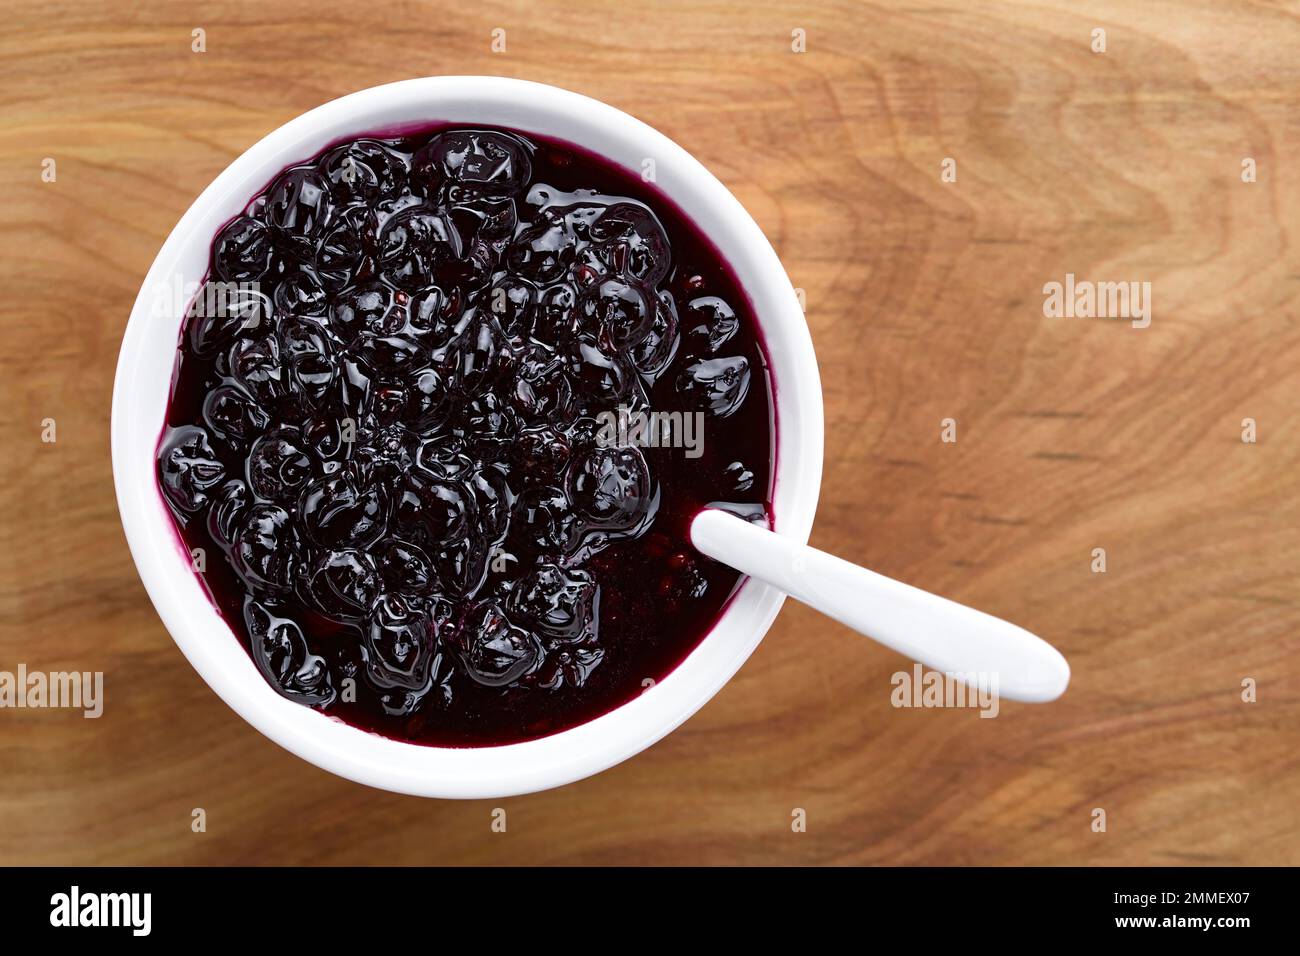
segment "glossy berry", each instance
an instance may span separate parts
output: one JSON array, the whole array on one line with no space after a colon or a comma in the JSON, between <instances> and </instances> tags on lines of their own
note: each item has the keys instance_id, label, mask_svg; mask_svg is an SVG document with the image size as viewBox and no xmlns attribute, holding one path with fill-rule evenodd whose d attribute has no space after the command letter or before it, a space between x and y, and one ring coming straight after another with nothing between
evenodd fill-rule
<instances>
[{"instance_id":1,"label":"glossy berry","mask_svg":"<svg viewBox=\"0 0 1300 956\"><path fill-rule=\"evenodd\" d=\"M454 226L446 216L427 206L417 206L400 212L389 220L380 236L379 266L384 279L400 289L416 290L436 277L446 277L449 273L448 267L459 259L462 249L461 240Z\"/></svg>"},{"instance_id":2,"label":"glossy berry","mask_svg":"<svg viewBox=\"0 0 1300 956\"><path fill-rule=\"evenodd\" d=\"M399 154L378 141L365 139L343 144L328 151L322 156L317 165L335 201L342 205L357 203L373 203L394 197L400 193L404 185L407 172L407 164Z\"/></svg>"},{"instance_id":3,"label":"glossy berry","mask_svg":"<svg viewBox=\"0 0 1300 956\"><path fill-rule=\"evenodd\" d=\"M387 502L383 487L372 481L367 481L350 470L345 469L339 473L316 480L304 488L299 505L299 520L305 532L312 542L324 548L369 547L384 534Z\"/></svg>"},{"instance_id":4,"label":"glossy berry","mask_svg":"<svg viewBox=\"0 0 1300 956\"><path fill-rule=\"evenodd\" d=\"M278 617L263 605L250 599L245 604L245 623L249 633L251 654L255 663L275 689L287 697L308 706L322 706L332 701L335 693L328 667L322 658L310 652L300 627L294 621Z\"/></svg>"},{"instance_id":5,"label":"glossy berry","mask_svg":"<svg viewBox=\"0 0 1300 956\"><path fill-rule=\"evenodd\" d=\"M577 240L565 224L542 219L523 229L515 238L508 251L507 264L512 272L538 285L547 285L562 278L577 257Z\"/></svg>"},{"instance_id":6,"label":"glossy berry","mask_svg":"<svg viewBox=\"0 0 1300 956\"><path fill-rule=\"evenodd\" d=\"M677 381L678 390L695 408L705 411L719 418L726 418L735 412L747 396L750 382L750 370L748 360L742 356L728 358L710 359L697 362L689 366L682 372Z\"/></svg>"},{"instance_id":7,"label":"glossy berry","mask_svg":"<svg viewBox=\"0 0 1300 956\"><path fill-rule=\"evenodd\" d=\"M167 498L181 511L189 513L197 511L207 503L209 491L225 477L225 467L215 457L207 435L202 428L193 425L171 429L164 442L160 456L160 475Z\"/></svg>"},{"instance_id":8,"label":"glossy berry","mask_svg":"<svg viewBox=\"0 0 1300 956\"><path fill-rule=\"evenodd\" d=\"M575 542L577 518L569 499L561 489L551 486L529 487L516 500L511 530L518 540L527 550L549 555L565 554Z\"/></svg>"},{"instance_id":9,"label":"glossy berry","mask_svg":"<svg viewBox=\"0 0 1300 956\"><path fill-rule=\"evenodd\" d=\"M207 523L208 532L216 543L227 549L232 546L235 534L239 527L240 518L251 502L251 496L245 483L236 478L226 482L210 495L211 504L208 510Z\"/></svg>"},{"instance_id":10,"label":"glossy berry","mask_svg":"<svg viewBox=\"0 0 1300 956\"><path fill-rule=\"evenodd\" d=\"M284 277L276 285L273 297L273 303L278 314L289 316L323 316L329 307L325 288L315 273L309 270L300 270Z\"/></svg>"},{"instance_id":11,"label":"glossy berry","mask_svg":"<svg viewBox=\"0 0 1300 956\"><path fill-rule=\"evenodd\" d=\"M574 642L592 633L598 608L599 587L590 575L580 570L566 571L557 564L542 565L518 583L512 595L511 607L521 621L532 626L539 635L562 642Z\"/></svg>"},{"instance_id":12,"label":"glossy berry","mask_svg":"<svg viewBox=\"0 0 1300 956\"><path fill-rule=\"evenodd\" d=\"M531 167L525 144L513 136L492 131L471 130L457 131L440 134L415 154L415 175L427 192L440 189L449 194L449 198L469 199L478 196L502 196L518 192L529 179Z\"/></svg>"},{"instance_id":13,"label":"glossy berry","mask_svg":"<svg viewBox=\"0 0 1300 956\"><path fill-rule=\"evenodd\" d=\"M314 261L315 273L323 287L330 292L338 292L345 288L357 273L369 267L369 261L376 254L378 239L378 220L373 210L355 206L343 210L338 214L318 245Z\"/></svg>"},{"instance_id":14,"label":"glossy berry","mask_svg":"<svg viewBox=\"0 0 1300 956\"><path fill-rule=\"evenodd\" d=\"M265 212L266 221L282 248L296 257L306 261L313 260L316 244L323 236L332 219L335 208L324 178L312 167L297 167L286 171L274 185L267 197Z\"/></svg>"},{"instance_id":15,"label":"glossy berry","mask_svg":"<svg viewBox=\"0 0 1300 956\"><path fill-rule=\"evenodd\" d=\"M266 333L254 338L241 338L232 345L229 360L229 365L232 377L264 408L271 408L284 393L285 384L281 359L279 339L273 334Z\"/></svg>"},{"instance_id":16,"label":"glossy berry","mask_svg":"<svg viewBox=\"0 0 1300 956\"><path fill-rule=\"evenodd\" d=\"M426 472L409 472L402 480L394 507L394 516L399 525L411 531L420 540L438 544L447 543L467 533L473 513L472 494L458 481L438 478Z\"/></svg>"},{"instance_id":17,"label":"glossy berry","mask_svg":"<svg viewBox=\"0 0 1300 956\"><path fill-rule=\"evenodd\" d=\"M635 527L646 517L651 506L652 487L648 466L641 451L635 447L604 448L595 446L568 471L569 495L580 517L593 527L613 531L626 531Z\"/></svg>"},{"instance_id":18,"label":"glossy berry","mask_svg":"<svg viewBox=\"0 0 1300 956\"><path fill-rule=\"evenodd\" d=\"M607 276L595 280L584 289L578 300L579 317L584 327L599 330L598 335L612 351L635 348L649 332L656 313L657 303L652 294L638 283Z\"/></svg>"},{"instance_id":19,"label":"glossy berry","mask_svg":"<svg viewBox=\"0 0 1300 956\"><path fill-rule=\"evenodd\" d=\"M670 246L667 236L655 215L645 207L632 203L619 203L609 207L592 225L590 231L594 252L608 269L654 286L667 277L671 263Z\"/></svg>"},{"instance_id":20,"label":"glossy berry","mask_svg":"<svg viewBox=\"0 0 1300 956\"><path fill-rule=\"evenodd\" d=\"M227 349L241 334L248 333L257 328L265 314L270 311L269 300L256 288L210 281L201 288L189 309L187 335L190 347L197 355L210 356L217 351Z\"/></svg>"},{"instance_id":21,"label":"glossy berry","mask_svg":"<svg viewBox=\"0 0 1300 956\"><path fill-rule=\"evenodd\" d=\"M464 634L461 656L467 672L472 679L485 686L498 687L509 684L523 676L539 662L543 652L536 637L525 630L511 623L498 606L489 604L471 620Z\"/></svg>"},{"instance_id":22,"label":"glossy berry","mask_svg":"<svg viewBox=\"0 0 1300 956\"><path fill-rule=\"evenodd\" d=\"M378 283L367 283L350 289L337 297L333 306L329 325L333 334L343 343L350 343L358 336L366 332L383 335L395 333L401 329L405 320L399 308L395 306L393 289Z\"/></svg>"},{"instance_id":23,"label":"glossy berry","mask_svg":"<svg viewBox=\"0 0 1300 956\"><path fill-rule=\"evenodd\" d=\"M424 549L412 543L400 540L392 540L379 550L379 573L384 587L391 592L408 596L424 596L432 592L438 584L433 565Z\"/></svg>"},{"instance_id":24,"label":"glossy berry","mask_svg":"<svg viewBox=\"0 0 1300 956\"><path fill-rule=\"evenodd\" d=\"M755 474L740 461L735 461L726 466L725 473L732 491L736 493L743 493L749 491L753 486L755 479Z\"/></svg>"},{"instance_id":25,"label":"glossy berry","mask_svg":"<svg viewBox=\"0 0 1300 956\"><path fill-rule=\"evenodd\" d=\"M308 482L312 472L312 458L306 450L299 430L286 426L269 431L255 441L248 455L247 472L250 487L260 499L281 503L288 503L296 498L300 490Z\"/></svg>"},{"instance_id":26,"label":"glossy berry","mask_svg":"<svg viewBox=\"0 0 1300 956\"><path fill-rule=\"evenodd\" d=\"M352 549L323 551L306 573L306 590L320 612L335 620L347 622L364 618L379 589L379 579L374 560L368 553Z\"/></svg>"},{"instance_id":27,"label":"glossy berry","mask_svg":"<svg viewBox=\"0 0 1300 956\"><path fill-rule=\"evenodd\" d=\"M290 588L297 563L292 519L286 509L267 503L258 503L250 507L232 536L230 551L231 564L252 593L266 593L277 594Z\"/></svg>"},{"instance_id":28,"label":"glossy berry","mask_svg":"<svg viewBox=\"0 0 1300 956\"><path fill-rule=\"evenodd\" d=\"M323 321L302 317L290 317L282 322L280 330L281 351L288 373L288 385L315 405L323 402L335 380L337 369L334 352L336 348Z\"/></svg>"},{"instance_id":29,"label":"glossy berry","mask_svg":"<svg viewBox=\"0 0 1300 956\"><path fill-rule=\"evenodd\" d=\"M402 688L408 690L419 690L428 684L431 667L438 652L438 635L436 625L424 607L395 595L381 595L374 603L367 626L368 676L372 683L381 688Z\"/></svg>"},{"instance_id":30,"label":"glossy berry","mask_svg":"<svg viewBox=\"0 0 1300 956\"><path fill-rule=\"evenodd\" d=\"M246 216L239 216L223 228L214 242L212 261L214 271L219 278L235 282L258 281L267 273L272 261L273 247L269 228L263 221Z\"/></svg>"},{"instance_id":31,"label":"glossy berry","mask_svg":"<svg viewBox=\"0 0 1300 956\"><path fill-rule=\"evenodd\" d=\"M680 343L679 324L675 302L667 292L660 292L655 301L655 309L645 336L631 348L631 364L653 383L659 376L675 357Z\"/></svg>"},{"instance_id":32,"label":"glossy berry","mask_svg":"<svg viewBox=\"0 0 1300 956\"><path fill-rule=\"evenodd\" d=\"M235 444L243 444L251 441L266 428L269 418L266 411L257 405L247 393L232 384L218 386L206 395L203 406L203 418L209 429L220 438Z\"/></svg>"},{"instance_id":33,"label":"glossy berry","mask_svg":"<svg viewBox=\"0 0 1300 956\"><path fill-rule=\"evenodd\" d=\"M713 354L734 337L739 329L739 320L734 311L725 301L715 296L707 296L694 299L689 302L686 314L686 336L706 352Z\"/></svg>"}]
</instances>

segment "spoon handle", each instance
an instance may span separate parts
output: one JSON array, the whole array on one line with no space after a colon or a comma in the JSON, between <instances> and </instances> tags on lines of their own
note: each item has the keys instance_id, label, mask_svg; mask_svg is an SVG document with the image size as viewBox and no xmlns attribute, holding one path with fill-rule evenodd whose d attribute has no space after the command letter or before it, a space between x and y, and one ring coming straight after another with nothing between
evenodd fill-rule
<instances>
[{"instance_id":1,"label":"spoon handle","mask_svg":"<svg viewBox=\"0 0 1300 956\"><path fill-rule=\"evenodd\" d=\"M706 509L696 516L691 527L691 542L705 555L770 584L849 627L933 669L969 684L983 683L1005 699L1045 703L1063 694L1070 678L1070 667L1060 652L1040 638L1011 623L891 579L790 539L718 509Z\"/></svg>"}]
</instances>

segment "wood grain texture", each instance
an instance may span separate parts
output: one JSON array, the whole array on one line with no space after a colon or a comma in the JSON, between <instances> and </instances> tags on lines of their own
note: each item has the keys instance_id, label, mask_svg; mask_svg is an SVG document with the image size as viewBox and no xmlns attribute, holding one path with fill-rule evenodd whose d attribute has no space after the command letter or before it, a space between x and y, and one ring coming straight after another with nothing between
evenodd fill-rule
<instances>
[{"instance_id":1,"label":"wood grain texture","mask_svg":"<svg viewBox=\"0 0 1300 956\"><path fill-rule=\"evenodd\" d=\"M807 3L706 0L655 4L234 2L39 3L7 3L0 38L0 448L0 668L105 670L107 709L99 721L60 711L0 711L0 864L39 863L1230 863L1300 863L1300 327L1300 7L1291 2L1195 2ZM827 468L814 543L851 560L1015 620L1057 642L1075 667L1070 693L1051 707L1006 703L995 721L961 710L895 710L889 677L906 663L804 608L789 604L750 663L697 717L643 755L589 780L548 793L496 802L433 802L381 793L337 779L285 753L225 708L180 656L143 594L120 529L111 483L107 418L117 348L137 288L164 238L193 198L231 159L270 129L328 98L385 81L436 73L493 73L551 82L606 100L660 128L710 167L757 217L805 297L826 391ZM1081 278L1152 282L1152 324L1043 318L1043 283ZM508 832L490 832L492 807L508 809ZM939 441L942 418L958 420L958 443ZM1241 442L1242 418L1258 420L1258 443ZM207 810L208 833L190 832L193 807ZM1244 677L1258 681L1258 703L1240 701ZM1094 807L1108 811L1107 833L1090 832ZM807 30L807 53L790 52L792 29ZM507 52L489 52L494 27L507 30ZM207 30L207 53L190 52L193 28ZM807 810L807 833L790 832L794 807ZM1256 159L1258 182L1242 183L1242 158ZM957 160L957 182L940 182L943 158ZM45 417L57 420L57 443L39 440ZM57 159L57 182L41 182L43 158ZM1101 547L1109 570L1091 573L1091 549ZM1105 54L1090 49L1093 28L1107 30Z\"/></svg>"}]
</instances>

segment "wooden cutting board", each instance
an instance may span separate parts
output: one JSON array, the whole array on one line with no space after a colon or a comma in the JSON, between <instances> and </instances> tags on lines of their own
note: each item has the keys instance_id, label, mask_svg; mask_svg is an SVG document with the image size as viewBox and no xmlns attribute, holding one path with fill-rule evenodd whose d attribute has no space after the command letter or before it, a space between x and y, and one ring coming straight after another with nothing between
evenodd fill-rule
<instances>
[{"instance_id":1,"label":"wooden cutting board","mask_svg":"<svg viewBox=\"0 0 1300 956\"><path fill-rule=\"evenodd\" d=\"M65 711L0 710L0 863L1300 863L1300 505L1300 58L1296 4L1147 2L947 4L727 2L585 5L561 3L82 3L10 2L0 38L0 410L0 670L104 670L105 714L93 721ZM483 72L545 81L598 97L659 127L713 170L756 216L804 295L825 387L827 462L814 544L885 573L1013 619L1059 644L1075 668L1070 692L1050 707L1003 703L996 720L969 709L894 708L891 679L907 662L803 608L789 604L750 663L699 715L646 753L595 778L545 794L494 802L432 802L381 793L340 780L289 755L228 711L181 657L149 604L125 547L113 495L107 438L116 350L136 291L161 242L195 196L237 154L277 125L331 97L398 78ZM1045 285L1149 282L1149 326L1117 318L1047 318ZM491 830L495 808L507 811L506 833ZM191 831L194 809L205 810L206 832Z\"/></svg>"}]
</instances>

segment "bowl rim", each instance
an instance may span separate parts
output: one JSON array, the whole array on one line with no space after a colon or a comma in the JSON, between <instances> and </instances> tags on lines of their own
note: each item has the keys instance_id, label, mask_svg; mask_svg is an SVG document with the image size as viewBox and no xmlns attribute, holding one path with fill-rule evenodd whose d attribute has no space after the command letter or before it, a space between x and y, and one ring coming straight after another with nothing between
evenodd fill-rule
<instances>
[{"instance_id":1,"label":"bowl rim","mask_svg":"<svg viewBox=\"0 0 1300 956\"><path fill-rule=\"evenodd\" d=\"M162 316L174 332L170 340L153 329L158 290L185 273L180 263L201 253L205 272L208 246L217 229L285 167L346 136L356 136L414 121L500 125L568 140L629 168L628 157L655 157L657 187L685 211L726 257L751 300L772 364L773 408L780 425L773 479L773 515L780 532L804 543L809 535L820 489L823 448L823 407L819 373L803 308L771 244L731 192L690 154L659 131L610 105L577 93L530 81L486 76L440 76L399 81L342 96L291 119L242 152L206 187L170 232L143 281L127 324L116 370L110 428L115 489L128 545L146 591L177 646L219 698L262 733L306 761L356 782L396 792L442 798L504 797L560 786L607 769L649 747L689 718L726 684L760 643L786 596L762 582L744 578L712 629L674 670L634 699L588 722L536 740L490 747L448 748L405 743L360 730L285 699L268 686L203 591L176 536L154 478L153 450L167 404L154 398L167 346L166 380L169 388L184 307Z\"/></svg>"}]
</instances>

